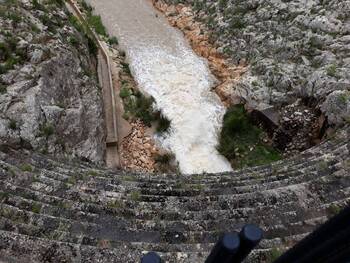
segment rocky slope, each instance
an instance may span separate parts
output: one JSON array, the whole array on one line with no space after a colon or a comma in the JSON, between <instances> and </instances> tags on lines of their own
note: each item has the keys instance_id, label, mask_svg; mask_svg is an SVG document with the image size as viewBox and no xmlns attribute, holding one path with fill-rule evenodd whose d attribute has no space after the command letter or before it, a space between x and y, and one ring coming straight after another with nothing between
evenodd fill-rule
<instances>
[{"instance_id":1,"label":"rocky slope","mask_svg":"<svg viewBox=\"0 0 350 263\"><path fill-rule=\"evenodd\" d=\"M79 27L65 9L62 1L55 0L45 1L5 0L0 3L0 139L0 144L18 148L25 148L51 154L65 154L96 162L104 161L105 145L105 129L101 90L97 83L95 70L96 66L95 54L96 50L91 41L86 38Z\"/></svg>"},{"instance_id":2,"label":"rocky slope","mask_svg":"<svg viewBox=\"0 0 350 263\"><path fill-rule=\"evenodd\" d=\"M279 126L274 139L276 145L279 140L279 133L283 133L286 140L281 146L293 151L293 145L300 150L304 150L312 145L319 134L315 130L324 124L322 117L327 118L325 124L338 127L349 122L350 110L350 49L350 22L349 18L350 8L350 1L302 1L254 0L248 1L232 0L154 0L155 5L164 11L170 20L180 20L193 15L195 21L200 22L203 26L200 36L209 31L211 44L234 65L247 65L247 71L238 82L233 82L231 86L231 95L232 99L239 97L252 109L264 110L273 106L280 114ZM177 26L185 32L191 29L192 23L186 27Z\"/></svg>"}]
</instances>

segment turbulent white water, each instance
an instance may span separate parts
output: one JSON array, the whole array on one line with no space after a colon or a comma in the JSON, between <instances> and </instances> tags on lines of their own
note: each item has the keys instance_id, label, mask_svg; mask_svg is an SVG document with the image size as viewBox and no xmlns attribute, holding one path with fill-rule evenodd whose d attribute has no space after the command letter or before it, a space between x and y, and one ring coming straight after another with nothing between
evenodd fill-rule
<instances>
[{"instance_id":1,"label":"turbulent white water","mask_svg":"<svg viewBox=\"0 0 350 263\"><path fill-rule=\"evenodd\" d=\"M214 85L215 79L210 72L207 63L193 52L181 33L169 25L165 19L154 10L150 3L145 0L88 0L101 16L110 33L117 36L121 44L126 51L132 73L140 88L145 92L155 98L157 106L171 122L171 131L164 137L160 138L162 146L174 153L178 162L182 173L220 172L233 170L228 161L217 152L216 147L223 116L225 110L218 97L209 90Z\"/></svg>"}]
</instances>

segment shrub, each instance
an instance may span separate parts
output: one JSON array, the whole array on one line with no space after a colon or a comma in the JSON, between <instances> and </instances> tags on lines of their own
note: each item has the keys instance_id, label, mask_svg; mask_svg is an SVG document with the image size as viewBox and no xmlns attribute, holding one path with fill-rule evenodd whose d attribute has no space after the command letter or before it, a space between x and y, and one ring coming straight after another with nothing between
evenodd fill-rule
<instances>
[{"instance_id":1,"label":"shrub","mask_svg":"<svg viewBox=\"0 0 350 263\"><path fill-rule=\"evenodd\" d=\"M72 36L71 38L70 36L68 40L71 45L77 47L79 46L79 41L76 39L78 38L76 38Z\"/></svg>"},{"instance_id":2,"label":"shrub","mask_svg":"<svg viewBox=\"0 0 350 263\"><path fill-rule=\"evenodd\" d=\"M154 121L153 105L154 101L153 97L147 97L142 94L143 93L138 92L136 95L137 99L136 103L135 116L143 121L145 125L146 125L150 127L151 126L151 122Z\"/></svg>"},{"instance_id":3,"label":"shrub","mask_svg":"<svg viewBox=\"0 0 350 263\"><path fill-rule=\"evenodd\" d=\"M82 8L88 12L89 13L91 13L93 10L93 8L83 0L84 1L81 1Z\"/></svg>"},{"instance_id":4,"label":"shrub","mask_svg":"<svg viewBox=\"0 0 350 263\"><path fill-rule=\"evenodd\" d=\"M132 201L139 201L141 197L141 195L139 191L133 191L130 193L130 197Z\"/></svg>"},{"instance_id":5,"label":"shrub","mask_svg":"<svg viewBox=\"0 0 350 263\"><path fill-rule=\"evenodd\" d=\"M11 119L9 123L9 126L8 127L13 130L16 130L17 128L17 124L16 120Z\"/></svg>"},{"instance_id":6,"label":"shrub","mask_svg":"<svg viewBox=\"0 0 350 263\"><path fill-rule=\"evenodd\" d=\"M171 121L166 118L166 117L161 114L158 115L160 115L158 121L156 130L158 133L162 133L166 132L169 128L171 123Z\"/></svg>"},{"instance_id":7,"label":"shrub","mask_svg":"<svg viewBox=\"0 0 350 263\"><path fill-rule=\"evenodd\" d=\"M0 83L0 94L2 94L6 93L7 89L6 86Z\"/></svg>"},{"instance_id":8,"label":"shrub","mask_svg":"<svg viewBox=\"0 0 350 263\"><path fill-rule=\"evenodd\" d=\"M42 125L41 130L41 134L47 138L53 134L54 134L54 127L53 125L49 123L44 123L46 124Z\"/></svg>"},{"instance_id":9,"label":"shrub","mask_svg":"<svg viewBox=\"0 0 350 263\"><path fill-rule=\"evenodd\" d=\"M33 167L29 164L22 164L20 168L23 172L32 172L33 171Z\"/></svg>"},{"instance_id":10,"label":"shrub","mask_svg":"<svg viewBox=\"0 0 350 263\"><path fill-rule=\"evenodd\" d=\"M114 35L112 38L111 36L108 40L108 43L111 45L118 45L118 40Z\"/></svg>"},{"instance_id":11,"label":"shrub","mask_svg":"<svg viewBox=\"0 0 350 263\"><path fill-rule=\"evenodd\" d=\"M107 36L108 36L106 29L103 24L101 18L101 16L97 15L95 15L89 14L87 20L88 24L93 28L94 28L96 33L100 35Z\"/></svg>"},{"instance_id":12,"label":"shrub","mask_svg":"<svg viewBox=\"0 0 350 263\"><path fill-rule=\"evenodd\" d=\"M267 262L271 263L273 262L282 255L283 252L281 252L283 251L277 248L274 248L270 250L268 255L267 258Z\"/></svg>"},{"instance_id":13,"label":"shrub","mask_svg":"<svg viewBox=\"0 0 350 263\"><path fill-rule=\"evenodd\" d=\"M130 76L131 74L130 68L128 63L122 62L121 63L122 67L125 73L129 74Z\"/></svg>"},{"instance_id":14,"label":"shrub","mask_svg":"<svg viewBox=\"0 0 350 263\"><path fill-rule=\"evenodd\" d=\"M131 92L129 88L124 86L124 88L123 86L120 90L119 96L123 99L129 97L131 94Z\"/></svg>"},{"instance_id":15,"label":"shrub","mask_svg":"<svg viewBox=\"0 0 350 263\"><path fill-rule=\"evenodd\" d=\"M225 9L227 5L228 1L229 0L219 0L218 5L219 8L221 9Z\"/></svg>"},{"instance_id":16,"label":"shrub","mask_svg":"<svg viewBox=\"0 0 350 263\"><path fill-rule=\"evenodd\" d=\"M157 163L164 164L169 164L169 163L174 157L170 154L157 154L154 158Z\"/></svg>"},{"instance_id":17,"label":"shrub","mask_svg":"<svg viewBox=\"0 0 350 263\"><path fill-rule=\"evenodd\" d=\"M261 140L262 131L251 122L242 104L237 106L234 106L228 109L224 117L222 129L219 140L219 144L217 148L220 153L228 159L229 159L234 166L238 166L240 167L245 166L260 165L281 159L279 152L272 147L263 143Z\"/></svg>"},{"instance_id":18,"label":"shrub","mask_svg":"<svg viewBox=\"0 0 350 263\"><path fill-rule=\"evenodd\" d=\"M336 72L337 68L336 65L332 64L334 65L329 65L331 66L327 67L326 71L328 76L334 77L336 76Z\"/></svg>"},{"instance_id":19,"label":"shrub","mask_svg":"<svg viewBox=\"0 0 350 263\"><path fill-rule=\"evenodd\" d=\"M98 48L94 40L93 41L91 37L87 37L88 41L88 45L89 53L95 57L96 57L98 52Z\"/></svg>"},{"instance_id":20,"label":"shrub","mask_svg":"<svg viewBox=\"0 0 350 263\"><path fill-rule=\"evenodd\" d=\"M37 203L33 203L32 206L31 210L32 210L33 213L40 213L41 209L41 205Z\"/></svg>"},{"instance_id":21,"label":"shrub","mask_svg":"<svg viewBox=\"0 0 350 263\"><path fill-rule=\"evenodd\" d=\"M337 206L339 205L333 204L328 208L330 214L333 216L337 215L341 210L341 207Z\"/></svg>"},{"instance_id":22,"label":"shrub","mask_svg":"<svg viewBox=\"0 0 350 263\"><path fill-rule=\"evenodd\" d=\"M78 32L82 33L84 32L84 28L83 27L80 23L78 19L73 15L69 15L69 18L68 19L70 23Z\"/></svg>"}]
</instances>

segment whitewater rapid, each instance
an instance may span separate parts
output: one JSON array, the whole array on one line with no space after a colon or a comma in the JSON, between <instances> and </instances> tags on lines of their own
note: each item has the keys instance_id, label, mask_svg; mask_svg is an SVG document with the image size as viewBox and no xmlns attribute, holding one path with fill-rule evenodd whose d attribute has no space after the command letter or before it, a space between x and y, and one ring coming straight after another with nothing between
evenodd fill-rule
<instances>
[{"instance_id":1,"label":"whitewater rapid","mask_svg":"<svg viewBox=\"0 0 350 263\"><path fill-rule=\"evenodd\" d=\"M164 17L155 10L147 0L87 0L102 17L103 21L111 35L117 36L122 47L126 52L132 74L143 92L154 97L157 107L171 122L170 132L163 136L157 138L163 147L174 153L181 172L187 174L206 172L214 173L233 170L229 163L216 149L218 138L225 109L217 95L210 91L216 81L209 69L206 61L196 55L186 41L182 33L170 26Z\"/></svg>"}]
</instances>

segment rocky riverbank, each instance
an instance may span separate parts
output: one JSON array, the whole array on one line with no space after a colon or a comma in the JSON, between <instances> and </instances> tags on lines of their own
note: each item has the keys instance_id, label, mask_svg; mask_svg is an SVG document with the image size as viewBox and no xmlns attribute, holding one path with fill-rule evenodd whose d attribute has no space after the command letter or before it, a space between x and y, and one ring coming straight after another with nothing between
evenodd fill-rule
<instances>
[{"instance_id":1,"label":"rocky riverbank","mask_svg":"<svg viewBox=\"0 0 350 263\"><path fill-rule=\"evenodd\" d=\"M304 150L323 139L325 129L340 127L349 122L350 110L350 93L349 58L348 54L349 46L348 36L350 28L348 16L349 3L332 1L328 3L309 2L305 7L301 1L290 3L278 3L274 1L224 1L183 1L153 0L153 4L166 15L172 25L182 30L198 54L208 59L212 70L222 82L216 89L221 98L226 102L235 103L243 101L248 109L262 111L273 110L277 120L277 128L271 137L275 146L289 154ZM212 58L220 58L220 63Z\"/></svg>"},{"instance_id":2,"label":"rocky riverbank","mask_svg":"<svg viewBox=\"0 0 350 263\"><path fill-rule=\"evenodd\" d=\"M85 35L74 19L68 12L61 1L38 1L6 0L0 3L0 137L0 144L16 148L25 148L49 154L68 155L96 162L103 162L105 153L105 128L101 89L98 85L96 74L96 49L93 44Z\"/></svg>"}]
</instances>

